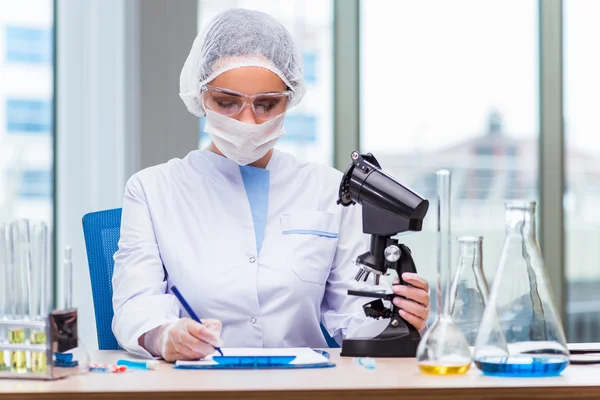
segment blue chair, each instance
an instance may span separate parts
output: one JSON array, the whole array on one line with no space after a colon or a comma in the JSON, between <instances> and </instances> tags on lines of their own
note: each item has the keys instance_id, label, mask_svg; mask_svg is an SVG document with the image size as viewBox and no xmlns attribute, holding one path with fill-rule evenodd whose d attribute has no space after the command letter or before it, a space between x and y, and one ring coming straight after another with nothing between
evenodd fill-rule
<instances>
[{"instance_id":1,"label":"blue chair","mask_svg":"<svg viewBox=\"0 0 600 400\"><path fill-rule=\"evenodd\" d=\"M113 254L117 251L120 234L121 208L88 213L82 219L84 236L88 260L97 330L99 350L117 350L121 349L112 331L113 308L112 303L112 276L114 268ZM329 348L339 348L337 342L321 327Z\"/></svg>"},{"instance_id":2,"label":"blue chair","mask_svg":"<svg viewBox=\"0 0 600 400\"><path fill-rule=\"evenodd\" d=\"M113 254L117 251L120 234L121 214L120 208L86 214L82 220L84 236L88 260L97 330L98 344L100 350L114 350L121 349L112 331L113 308L112 303L112 276L114 268Z\"/></svg>"}]
</instances>

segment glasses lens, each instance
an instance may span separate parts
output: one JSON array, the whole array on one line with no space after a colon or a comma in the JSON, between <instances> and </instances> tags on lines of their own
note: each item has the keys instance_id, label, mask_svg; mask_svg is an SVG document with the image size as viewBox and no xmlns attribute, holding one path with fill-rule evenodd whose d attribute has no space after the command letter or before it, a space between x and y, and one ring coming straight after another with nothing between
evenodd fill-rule
<instances>
[{"instance_id":1,"label":"glasses lens","mask_svg":"<svg viewBox=\"0 0 600 400\"><path fill-rule=\"evenodd\" d=\"M254 103L254 109L256 116L262 119L268 119L273 118L279 115L285 111L287 105L288 97L285 95L266 95L255 98Z\"/></svg>"},{"instance_id":2,"label":"glasses lens","mask_svg":"<svg viewBox=\"0 0 600 400\"><path fill-rule=\"evenodd\" d=\"M229 116L233 116L237 114L241 109L243 105L243 99L238 96L232 95L209 89L206 93L205 96L206 107L213 111L223 115Z\"/></svg>"}]
</instances>

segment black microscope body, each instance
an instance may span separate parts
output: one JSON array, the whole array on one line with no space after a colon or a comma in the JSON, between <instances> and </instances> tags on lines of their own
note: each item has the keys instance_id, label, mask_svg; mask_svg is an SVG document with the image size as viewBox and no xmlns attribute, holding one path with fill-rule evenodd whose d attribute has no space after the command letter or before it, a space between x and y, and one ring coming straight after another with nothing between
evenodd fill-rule
<instances>
[{"instance_id":1,"label":"black microscope body","mask_svg":"<svg viewBox=\"0 0 600 400\"><path fill-rule=\"evenodd\" d=\"M381 166L372 154L360 154L355 151L351 156L352 162L342 179L339 190L338 204L348 207L358 202L362 207L363 232L371 235L369 251L357 257L356 264L360 268L354 280L366 281L370 274L374 274L374 282L378 286L381 275L385 275L389 269L396 270L401 285L409 285L402 278L402 274L406 272L416 273L416 267L409 248L391 237L404 232L421 232L423 220L428 210L429 202L418 195L381 170ZM343 340L341 355L356 357L364 356L375 357L414 357L421 338L418 330L400 316L398 307L392 303L392 309L385 307L383 300L390 301L397 295L390 293L357 290L348 290L349 295L373 298L377 298L363 306L366 316L374 318L389 318L390 322L383 332L372 338L352 338Z\"/></svg>"}]
</instances>

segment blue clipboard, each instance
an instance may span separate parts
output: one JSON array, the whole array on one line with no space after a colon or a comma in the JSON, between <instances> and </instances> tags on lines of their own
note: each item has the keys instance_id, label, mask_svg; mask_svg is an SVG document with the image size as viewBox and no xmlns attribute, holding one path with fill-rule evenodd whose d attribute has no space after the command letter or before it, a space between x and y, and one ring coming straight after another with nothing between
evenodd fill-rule
<instances>
[{"instance_id":1,"label":"blue clipboard","mask_svg":"<svg viewBox=\"0 0 600 400\"><path fill-rule=\"evenodd\" d=\"M311 364L294 364L290 363L297 357L293 356L215 356L213 359L217 364L192 364L174 365L174 369L212 370L227 369L225 370L240 369L296 369L319 368L328 368L335 367L335 364L329 361L325 363ZM326 351L312 350L322 355L329 360L331 356Z\"/></svg>"}]
</instances>

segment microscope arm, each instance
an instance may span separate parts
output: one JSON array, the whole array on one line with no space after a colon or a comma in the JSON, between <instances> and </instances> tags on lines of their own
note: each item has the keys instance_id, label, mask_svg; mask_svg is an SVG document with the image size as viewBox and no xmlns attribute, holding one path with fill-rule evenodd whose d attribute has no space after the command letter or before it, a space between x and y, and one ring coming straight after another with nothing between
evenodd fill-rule
<instances>
[{"instance_id":1,"label":"microscope arm","mask_svg":"<svg viewBox=\"0 0 600 400\"><path fill-rule=\"evenodd\" d=\"M413 286L402 278L403 273L417 273L416 266L411 254L410 249L406 245L402 244L397 244L401 251L401 255L400 258L391 268L397 272L399 280L399 285ZM392 314L403 320L407 325L412 328L412 325L399 316L399 309L396 305L392 303Z\"/></svg>"},{"instance_id":2,"label":"microscope arm","mask_svg":"<svg viewBox=\"0 0 600 400\"><path fill-rule=\"evenodd\" d=\"M380 334L372 338L344 339L341 356L363 356L367 355L373 357L414 357L421 338L420 332L408 322L400 316L398 307L393 304L393 298L398 296L393 293L385 293L353 290L347 294L378 299L362 306L366 316L377 319L381 318L390 319L389 324ZM390 264L390 269L394 269L398 274L399 284L410 285L402 279L402 274L406 272L416 273L415 264L409 249L404 245L395 243L401 250L401 257L395 262ZM384 306L383 300L392 301L392 307L388 308Z\"/></svg>"},{"instance_id":3,"label":"microscope arm","mask_svg":"<svg viewBox=\"0 0 600 400\"><path fill-rule=\"evenodd\" d=\"M377 319L382 318L389 318L401 320L410 328L414 328L399 315L399 309L392 301L397 295L393 293L377 292L358 290L348 290L349 295L372 298L379 299L368 303L363 306L364 311L367 316ZM396 240L390 239L390 245L395 245L399 247L401 254L399 260L393 263L390 263L389 268L395 270L398 276L400 285L404 285L413 286L402 278L402 273L416 273L416 267L409 248L403 244L398 244ZM392 309L386 308L383 303L383 300L392 302Z\"/></svg>"}]
</instances>

